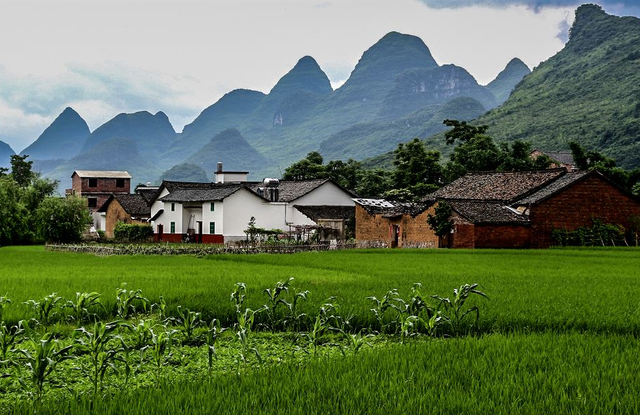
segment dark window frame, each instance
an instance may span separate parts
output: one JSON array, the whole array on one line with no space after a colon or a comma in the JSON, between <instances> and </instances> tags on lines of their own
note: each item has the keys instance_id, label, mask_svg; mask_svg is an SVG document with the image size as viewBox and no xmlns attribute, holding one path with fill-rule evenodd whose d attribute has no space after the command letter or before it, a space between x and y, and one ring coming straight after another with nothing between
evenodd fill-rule
<instances>
[{"instance_id":1,"label":"dark window frame","mask_svg":"<svg viewBox=\"0 0 640 415\"><path fill-rule=\"evenodd\" d=\"M88 187L93 188L98 187L98 179L96 178L89 178L88 181Z\"/></svg>"}]
</instances>

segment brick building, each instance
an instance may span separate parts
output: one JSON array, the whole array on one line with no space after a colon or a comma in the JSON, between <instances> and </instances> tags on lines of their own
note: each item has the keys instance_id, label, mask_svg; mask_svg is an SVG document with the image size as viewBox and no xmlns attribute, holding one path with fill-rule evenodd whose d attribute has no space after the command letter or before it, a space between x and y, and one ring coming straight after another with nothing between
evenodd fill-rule
<instances>
[{"instance_id":1,"label":"brick building","mask_svg":"<svg viewBox=\"0 0 640 415\"><path fill-rule=\"evenodd\" d=\"M72 188L66 190L66 193L84 197L87 199L89 208L92 213L98 211L112 194L129 194L131 177L127 171L96 171L76 170L72 175Z\"/></svg>"},{"instance_id":2,"label":"brick building","mask_svg":"<svg viewBox=\"0 0 640 415\"><path fill-rule=\"evenodd\" d=\"M400 235L407 231L407 241L436 241L429 246L445 246L457 248L546 248L554 243L552 236L553 231L559 229L571 231L581 227L591 227L595 218L630 229L633 217L640 217L640 200L597 172L568 172L564 167L537 171L505 172L478 172L470 173L431 194L420 203L413 205L400 205L385 201L359 203L356 199L356 238L360 242L386 240L397 241L384 246L403 246L403 237L397 238L392 229L400 229ZM426 223L426 217L441 202L447 202L452 208L453 231L439 243Z\"/></svg>"}]
</instances>

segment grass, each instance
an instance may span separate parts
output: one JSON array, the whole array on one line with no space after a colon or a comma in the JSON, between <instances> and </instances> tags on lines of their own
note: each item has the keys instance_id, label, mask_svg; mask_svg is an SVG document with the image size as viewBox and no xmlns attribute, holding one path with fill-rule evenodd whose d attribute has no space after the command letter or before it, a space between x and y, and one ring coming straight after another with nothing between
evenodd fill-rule
<instances>
[{"instance_id":1,"label":"grass","mask_svg":"<svg viewBox=\"0 0 640 415\"><path fill-rule=\"evenodd\" d=\"M465 283L479 283L492 300L473 299L482 305L482 323L486 331L584 331L640 334L640 309L636 300L640 297L640 257L638 249L596 249L529 251L490 251L407 250L390 253L384 250L348 251L286 255L222 255L199 258L184 256L96 257L88 255L45 252L42 247L8 247L0 249L0 294L8 296L14 302L6 311L5 319L14 323L32 314L23 301L38 299L55 292L66 299L74 299L76 291L99 292L108 311L115 309L116 289L126 282L129 289L141 289L144 296L157 303L163 295L171 315L177 316L177 305L202 313L205 319L216 317L226 324L235 319L235 310L229 298L237 282L247 283L246 305L254 309L268 302L263 290L294 276L293 287L310 291L309 300L300 304L301 311L312 313L330 296L336 296L343 312L355 315L354 323L365 326L375 322L368 296L380 297L395 287L406 299L413 283L422 282L425 293L450 296L452 288Z\"/></svg>"},{"instance_id":2,"label":"grass","mask_svg":"<svg viewBox=\"0 0 640 415\"><path fill-rule=\"evenodd\" d=\"M208 322L215 316L228 329L215 344L216 360L202 337L208 329L202 326L182 335L170 354L160 355L158 370L149 369L152 351L148 351L145 366L125 382L118 373L107 371L104 390L79 377L72 365L88 364L87 356L60 364L41 402L33 402L15 378L0 380L0 411L10 413L218 413L380 413L640 413L639 393L640 351L640 251L636 249L563 249L539 251L363 250L285 255L221 255L199 258L188 256L118 256L110 257L48 252L41 247L0 247L0 294L13 300L4 310L4 319L12 323L35 316L33 309L21 302L41 299L54 292L66 300L74 300L77 291L102 293L105 320L116 317L116 290L126 282L127 292L140 293L157 304L163 296L169 316L178 317L198 313ZM480 326L474 337L446 338L364 337L377 323L369 296L382 297L395 287L406 300L415 281L423 284L422 293L453 297L452 289L466 283L478 283L491 300L472 295L469 306L478 305L481 312ZM276 282L290 279L297 291L309 290L308 300L298 303L298 313L308 313L307 332L328 296L336 296L341 316L353 315L355 330L367 344L356 353L348 348L348 338L334 333L319 342L317 355L303 334L251 332L247 345L239 341L231 324L239 319L230 295L240 281L246 283L246 297L240 311L270 303L264 289L276 290ZM74 325L58 324L53 327L64 346L72 343ZM257 323L276 326L271 313L256 314ZM338 350L332 343L342 343L345 357ZM130 363L139 358L134 350Z\"/></svg>"},{"instance_id":3,"label":"grass","mask_svg":"<svg viewBox=\"0 0 640 415\"><path fill-rule=\"evenodd\" d=\"M313 359L304 363L297 361L248 372L240 376L230 374L190 380L165 381L160 388L148 388L132 393L120 393L97 404L94 412L106 414L131 414L154 413L163 414L252 413L322 414L327 413L357 414L365 412L371 414L430 413L439 414L488 414L586 413L593 414L640 412L638 372L640 368L638 340L630 336L610 335L554 334L495 334L476 339L463 339L420 341L409 344L390 344L382 348L369 348L355 356ZM88 397L77 400L67 399L38 409L44 414L91 413ZM21 404L14 413L27 413L30 406Z\"/></svg>"}]
</instances>

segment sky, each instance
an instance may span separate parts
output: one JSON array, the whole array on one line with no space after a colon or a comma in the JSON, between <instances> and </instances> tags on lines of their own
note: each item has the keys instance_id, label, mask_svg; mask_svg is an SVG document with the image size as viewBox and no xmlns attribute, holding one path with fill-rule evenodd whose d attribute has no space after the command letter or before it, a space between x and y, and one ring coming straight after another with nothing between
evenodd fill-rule
<instances>
[{"instance_id":1,"label":"sky","mask_svg":"<svg viewBox=\"0 0 640 415\"><path fill-rule=\"evenodd\" d=\"M178 133L204 109L233 89L244 88L267 92L303 55L313 56L328 76L335 89L344 83L364 51L390 31L416 35L424 41L439 64L454 64L464 67L482 84L490 82L512 58L519 57L531 68L562 50L579 1L566 0L95 0L0 0L0 139L19 152L32 143L67 106L74 108L87 122L92 131L118 114L140 111L165 112ZM640 16L640 0L611 0L607 2L595 1L611 14Z\"/></svg>"}]
</instances>

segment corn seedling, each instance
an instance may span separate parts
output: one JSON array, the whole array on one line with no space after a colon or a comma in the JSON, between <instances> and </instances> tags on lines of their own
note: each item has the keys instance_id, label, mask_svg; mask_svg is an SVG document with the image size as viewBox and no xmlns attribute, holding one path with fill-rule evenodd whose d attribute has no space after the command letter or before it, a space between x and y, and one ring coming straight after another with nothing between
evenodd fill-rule
<instances>
[{"instance_id":1,"label":"corn seedling","mask_svg":"<svg viewBox=\"0 0 640 415\"><path fill-rule=\"evenodd\" d=\"M287 316L284 321L284 326L289 327L294 331L300 330L300 323L306 315L304 312L299 314L297 309L299 300L303 300L306 301L309 291L307 290L299 292L294 288L292 288L292 299L290 303L286 303L288 307L289 311Z\"/></svg>"},{"instance_id":2,"label":"corn seedling","mask_svg":"<svg viewBox=\"0 0 640 415\"><path fill-rule=\"evenodd\" d=\"M361 348L366 345L371 346L366 340L374 336L371 334L363 335L361 330L360 332L349 334L351 333L343 333L348 342L348 346L354 355L358 353Z\"/></svg>"},{"instance_id":3,"label":"corn seedling","mask_svg":"<svg viewBox=\"0 0 640 415\"><path fill-rule=\"evenodd\" d=\"M123 359L119 356L122 351L122 347L113 347L113 340L116 339L116 332L119 327L127 327L126 323L119 321L110 323L96 322L94 324L93 331L88 331L83 327L76 330L82 336L77 339L75 344L76 354L80 356L84 355L88 356L89 364L85 366L80 367L81 370L90 381L93 387L93 403L96 400L98 391L102 386L103 379L108 369L111 369L116 372L115 362Z\"/></svg>"},{"instance_id":4,"label":"corn seedling","mask_svg":"<svg viewBox=\"0 0 640 415\"><path fill-rule=\"evenodd\" d=\"M51 332L46 332L39 341L31 340L28 342L31 347L28 349L19 349L18 351L21 355L22 368L26 368L30 382L34 389L36 400L42 398L45 384L58 364L66 360L74 358L71 352L74 347L71 345L60 348L57 341L55 341ZM27 382L21 377L17 378L23 387L27 387Z\"/></svg>"},{"instance_id":5,"label":"corn seedling","mask_svg":"<svg viewBox=\"0 0 640 415\"><path fill-rule=\"evenodd\" d=\"M208 357L208 368L209 374L211 374L213 363L214 358L217 359L217 353L215 345L218 338L225 330L225 329L221 327L220 321L214 318L207 326L207 331L205 336L205 340L207 345Z\"/></svg>"},{"instance_id":6,"label":"corn seedling","mask_svg":"<svg viewBox=\"0 0 640 415\"><path fill-rule=\"evenodd\" d=\"M4 320L4 311L7 306L11 303L11 301L6 295L4 296L0 296L0 322L3 322Z\"/></svg>"},{"instance_id":7,"label":"corn seedling","mask_svg":"<svg viewBox=\"0 0 640 415\"><path fill-rule=\"evenodd\" d=\"M142 311L146 313L150 305L150 301L146 298L142 296L142 289L132 290L126 290L126 283L123 283L120 288L116 288L116 315L121 318L125 319L129 317L130 313L136 313L136 304L140 307Z\"/></svg>"},{"instance_id":8,"label":"corn seedling","mask_svg":"<svg viewBox=\"0 0 640 415\"><path fill-rule=\"evenodd\" d=\"M439 307L443 307L445 311L443 314L447 321L450 325L454 334L459 334L462 327L463 320L470 314L475 312L476 316L476 326L479 319L480 312L477 305L467 308L465 307L467 299L473 294L489 299L488 296L483 292L476 289L480 284L474 283L473 285L465 284L456 289L453 290L453 300L435 295L432 297L440 302Z\"/></svg>"},{"instance_id":9,"label":"corn seedling","mask_svg":"<svg viewBox=\"0 0 640 415\"><path fill-rule=\"evenodd\" d=\"M331 323L337 320L336 313L338 306L332 303L328 302L321 306L310 331L305 334L313 351L314 356L317 356L317 352L318 346L322 344L324 339L325 334L335 329L335 325ZM335 297L331 297L328 301L332 301Z\"/></svg>"},{"instance_id":10,"label":"corn seedling","mask_svg":"<svg viewBox=\"0 0 640 415\"><path fill-rule=\"evenodd\" d=\"M64 298L57 296L57 293L52 293L39 301L31 300L24 302L25 305L29 306L33 309L37 321L47 327L61 312L57 311L59 302Z\"/></svg>"},{"instance_id":11,"label":"corn seedling","mask_svg":"<svg viewBox=\"0 0 640 415\"><path fill-rule=\"evenodd\" d=\"M151 346L150 348L152 356L152 361L155 367L155 373L157 385L159 387L163 367L167 360L171 358L172 354L173 336L179 331L175 330L167 330L166 326L161 326L162 329L157 333L152 328L151 333Z\"/></svg>"},{"instance_id":12,"label":"corn seedling","mask_svg":"<svg viewBox=\"0 0 640 415\"><path fill-rule=\"evenodd\" d=\"M132 372L136 372L140 370L143 364L145 351L151 346L153 322L152 320L140 320L137 325L127 325L126 327L131 333L131 343L124 342L124 339L120 338L121 347L124 357L123 361L125 373L125 388L128 383L129 378ZM132 368L130 361L131 352L138 352L138 363L136 367Z\"/></svg>"},{"instance_id":13,"label":"corn seedling","mask_svg":"<svg viewBox=\"0 0 640 415\"><path fill-rule=\"evenodd\" d=\"M74 301L67 301L66 307L71 309L73 318L77 324L81 323L85 317L96 316L96 313L90 313L90 309L100 308L105 309L100 301L100 294L96 292L76 292L76 297Z\"/></svg>"},{"instance_id":14,"label":"corn seedling","mask_svg":"<svg viewBox=\"0 0 640 415\"><path fill-rule=\"evenodd\" d=\"M267 295L269 301L264 307L271 330L276 330L279 320L278 322L277 310L279 305L285 305L288 309L291 305L285 299L281 298L282 294L289 291L289 287L294 278L290 277L286 282L278 281L274 287L275 288L268 288L262 291Z\"/></svg>"},{"instance_id":15,"label":"corn seedling","mask_svg":"<svg viewBox=\"0 0 640 415\"><path fill-rule=\"evenodd\" d=\"M24 322L20 321L17 326L15 326L8 328L3 321L0 325L0 357L2 361L6 361L8 352L9 353L25 331L23 327Z\"/></svg>"},{"instance_id":16,"label":"corn seedling","mask_svg":"<svg viewBox=\"0 0 640 415\"><path fill-rule=\"evenodd\" d=\"M240 358L246 365L247 361L247 353L250 352L256 355L259 363L262 363L262 359L257 349L250 346L249 338L254 324L256 314L264 311L264 308L254 310L246 308L244 312L237 312L237 322L235 325L236 336L241 345Z\"/></svg>"},{"instance_id":17,"label":"corn seedling","mask_svg":"<svg viewBox=\"0 0 640 415\"><path fill-rule=\"evenodd\" d=\"M235 288L231 295L231 301L234 302L236 309L236 313L240 313L243 304L246 297L246 284L239 282L235 284Z\"/></svg>"},{"instance_id":18,"label":"corn seedling","mask_svg":"<svg viewBox=\"0 0 640 415\"><path fill-rule=\"evenodd\" d=\"M152 313L156 308L158 311L158 316L160 320L164 322L166 320L167 316L166 312L167 308L167 306L166 301L165 301L163 296L160 296L159 301L159 303L155 303L151 305L150 310Z\"/></svg>"},{"instance_id":19,"label":"corn seedling","mask_svg":"<svg viewBox=\"0 0 640 415\"><path fill-rule=\"evenodd\" d=\"M374 314L380 328L380 331L383 335L391 325L394 324L398 327L399 314L403 312L406 308L406 304L399 295L397 289L393 289L389 291L380 299L374 296L366 297L373 302L374 306L371 310ZM387 310L390 309L396 310L398 314L393 322L387 323L384 322L384 316Z\"/></svg>"},{"instance_id":20,"label":"corn seedling","mask_svg":"<svg viewBox=\"0 0 640 415\"><path fill-rule=\"evenodd\" d=\"M183 343L184 344L192 341L195 328L200 324L201 320L201 313L192 311L188 309L183 310L181 306L177 306L177 312L179 316L178 321L185 337Z\"/></svg>"}]
</instances>

